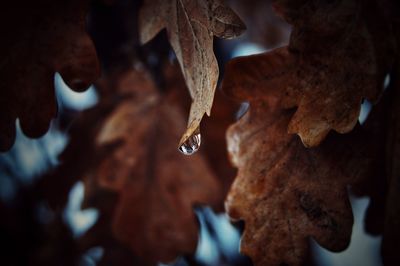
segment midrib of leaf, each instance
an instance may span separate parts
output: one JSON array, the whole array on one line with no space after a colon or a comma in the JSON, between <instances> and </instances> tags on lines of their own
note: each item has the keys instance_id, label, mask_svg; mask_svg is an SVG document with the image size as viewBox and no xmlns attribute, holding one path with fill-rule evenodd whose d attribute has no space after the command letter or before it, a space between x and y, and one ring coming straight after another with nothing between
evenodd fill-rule
<instances>
[{"instance_id":1,"label":"midrib of leaf","mask_svg":"<svg viewBox=\"0 0 400 266\"><path fill-rule=\"evenodd\" d=\"M194 32L193 26L191 21L196 22L202 26L206 29L209 30L209 29L198 20L194 18L190 19L187 11L184 4L183 4L182 0L176 0L180 3L180 7L181 6L188 24L190 25L191 32L193 36L193 38L199 47L202 48L202 47L199 41ZM178 25L178 33L180 33L179 26L179 22ZM176 10L176 14L178 14L178 10ZM176 6L177 8L179 7L177 6Z\"/></svg>"},{"instance_id":2,"label":"midrib of leaf","mask_svg":"<svg viewBox=\"0 0 400 266\"><path fill-rule=\"evenodd\" d=\"M208 31L209 31L209 29L199 21L195 19L190 19L187 11L184 4L183 4L182 0L177 0L183 11L187 23L190 27L189 26L194 41L199 49L200 54L202 58L201 63L202 67L205 60L204 59L204 55L207 53L203 48L199 40L196 35L194 29L192 21L197 23L203 27ZM203 97L203 90L198 90L198 88L192 88L195 89L195 94L198 92L201 100ZM185 75L186 77L187 68L188 68L183 59L182 57L182 63L184 70ZM205 79L203 77L205 76L202 76L201 81L201 88L205 87L204 86ZM180 34L180 25L181 24L177 23L179 38ZM178 5L176 5L177 11L176 9L176 14L178 14ZM203 69L204 67L200 68Z\"/></svg>"}]
</instances>

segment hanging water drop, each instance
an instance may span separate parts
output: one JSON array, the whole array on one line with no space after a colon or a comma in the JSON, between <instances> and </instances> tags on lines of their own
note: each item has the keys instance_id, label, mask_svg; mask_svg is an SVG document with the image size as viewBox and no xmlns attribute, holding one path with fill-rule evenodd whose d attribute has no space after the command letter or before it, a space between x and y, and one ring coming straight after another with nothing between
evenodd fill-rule
<instances>
[{"instance_id":1,"label":"hanging water drop","mask_svg":"<svg viewBox=\"0 0 400 266\"><path fill-rule=\"evenodd\" d=\"M195 153L199 148L201 143L201 137L200 130L198 127L194 132L179 148L180 152L184 154L185 155L191 155Z\"/></svg>"}]
</instances>

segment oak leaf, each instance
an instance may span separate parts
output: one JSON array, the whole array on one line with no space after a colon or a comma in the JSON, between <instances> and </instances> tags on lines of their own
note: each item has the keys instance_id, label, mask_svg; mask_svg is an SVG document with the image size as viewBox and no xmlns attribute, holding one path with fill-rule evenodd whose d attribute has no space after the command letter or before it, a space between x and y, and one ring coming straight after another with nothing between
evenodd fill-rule
<instances>
[{"instance_id":1,"label":"oak leaf","mask_svg":"<svg viewBox=\"0 0 400 266\"><path fill-rule=\"evenodd\" d=\"M372 160L364 149L359 149L361 145L354 145L352 136L330 138L320 147L309 150L304 148L297 138L285 132L291 113L274 109L264 102L252 105L250 113L228 130L228 143L232 161L240 170L226 201L226 208L232 218L245 220L245 230L241 244L241 251L251 257L256 265L301 265L308 251L308 237L314 237L318 243L332 251L340 251L346 248L350 239L353 219L347 195L346 185L353 183L368 174Z\"/></svg>"},{"instance_id":2,"label":"oak leaf","mask_svg":"<svg viewBox=\"0 0 400 266\"><path fill-rule=\"evenodd\" d=\"M130 95L127 99L123 100L107 118L96 138L98 150L106 149L110 153L87 175L86 182L91 184L88 188L86 197L92 197L96 192L95 185L100 188L117 192L120 196L112 219L112 229L117 239L130 246L136 256L153 263L158 261L169 262L179 255L193 253L197 245L198 235L197 222L192 208L197 204L216 205L219 199L220 185L207 161L201 153L188 157L177 152L175 144L179 137L179 133L184 127L184 117L181 112L180 105L175 103L180 100L172 89L161 94L149 80L144 78L145 74L141 72L130 71L120 78L118 82L113 84L118 92L122 90Z\"/></svg>"},{"instance_id":3,"label":"oak leaf","mask_svg":"<svg viewBox=\"0 0 400 266\"><path fill-rule=\"evenodd\" d=\"M75 0L71 1L61 1L42 0L38 1L11 2L2 7L0 23L2 35L2 41L0 45L0 55L1 59L0 68L0 150L8 150L14 142L15 134L15 122L18 117L22 129L28 137L38 137L44 134L48 129L50 120L55 117L57 110L54 87L54 72L60 72L67 84L77 92L85 89L96 80L99 74L99 66L94 45L85 30L85 18L88 5L88 1Z\"/></svg>"},{"instance_id":4,"label":"oak leaf","mask_svg":"<svg viewBox=\"0 0 400 266\"><path fill-rule=\"evenodd\" d=\"M362 128L358 128L350 134L342 135L333 132L319 147L306 149L296 135L286 133L294 110L284 108L285 97L279 91L280 82L284 82L284 78L278 72L283 68L276 68L277 73L268 83L279 86L265 87L256 85L248 87L225 87L225 79L230 85L230 79L237 75L229 66L222 86L226 90L234 89L229 93L240 100L250 101L250 109L246 115L229 128L227 135L228 145L231 161L238 169L238 174L232 186L225 203L228 214L235 219L244 219L245 228L241 243L241 251L252 258L255 265L300 265L304 260L308 252L308 241L311 236L322 246L333 251L340 251L348 246L352 230L353 218L347 194L347 186L356 183L374 173L377 146L371 144L376 136ZM253 62L261 69L276 66L278 59L275 54L268 54L269 60ZM246 73L242 77L245 81L248 78L246 68L250 65L244 64L241 69ZM275 73L273 68L267 73Z\"/></svg>"},{"instance_id":5,"label":"oak leaf","mask_svg":"<svg viewBox=\"0 0 400 266\"><path fill-rule=\"evenodd\" d=\"M167 255L169 261L178 254L191 253L197 242L198 230L192 211L193 204L205 203L211 205L216 210L221 210L228 189L235 174L235 169L230 165L225 156L226 151L225 132L236 105L229 104L216 93L216 104L213 108L214 116L204 123L207 130L202 136L204 148L195 155L193 160L178 153L171 135L178 138L179 130L184 127L184 118L182 110L190 105L190 96L184 88L185 84L178 66L165 70L165 86L158 92L144 71L113 72L105 76L95 84L101 99L96 106L78 115L69 128L69 144L59 159L60 165L40 179L38 185L38 195L50 205L52 209L60 209L66 204L71 186L81 179L85 185L85 198L82 208L96 208L99 212L99 218L95 225L79 239L81 249L86 250L96 246L104 246L104 256L100 263L105 265L109 261L137 261L137 265L157 265L156 261ZM177 114L168 129L172 132L160 137L160 142L167 138L168 142L163 143L154 150L150 150L147 140L159 135L144 136L144 132L155 133L157 119L168 118L171 113ZM158 171L153 180L148 180L140 173L145 165ZM162 235L179 230L180 240L161 239ZM132 186L146 181L149 185L142 192ZM160 232L159 238L149 238L156 229ZM149 105L149 101L163 101L164 105L159 107L155 102ZM186 216L169 216L174 210ZM165 204L168 208L158 211L158 204ZM159 123L163 131L169 120ZM137 160L132 166L127 161L133 157ZM141 201L129 201L134 197L143 197ZM157 160L152 162L151 156L146 156L152 152ZM176 189L175 198L167 192ZM166 152L172 153L167 159L163 158ZM152 205L145 199L152 199L153 209L148 206ZM167 220L156 221L159 215ZM172 202L164 199L173 197L176 201ZM192 178L195 188L190 186ZM130 225L131 219L136 219L134 223ZM134 109L142 112L134 114ZM140 208L130 208L131 204ZM142 135L144 142L138 140ZM204 200L194 201L196 197ZM106 136L102 143L98 141ZM172 125L179 125L176 130ZM135 142L139 147L132 147ZM118 156L124 157L120 162ZM147 219L153 223L146 224Z\"/></svg>"},{"instance_id":6,"label":"oak leaf","mask_svg":"<svg viewBox=\"0 0 400 266\"><path fill-rule=\"evenodd\" d=\"M263 87L268 88L275 93L280 93L284 95L283 104L285 108L298 107L288 126L288 132L299 134L305 146L318 146L332 128L339 133L346 133L352 130L356 124L359 115L362 100L367 99L373 102L377 101L383 89L383 81L385 76L391 68L393 63L394 43L390 26L386 23L380 9L369 1L334 1L330 4L322 2L306 1L283 1L275 1L275 8L293 27L289 46L259 55L235 59L228 67L232 71L236 71L226 79L225 87L231 87L235 90L242 87L251 90L255 87Z\"/></svg>"},{"instance_id":7,"label":"oak leaf","mask_svg":"<svg viewBox=\"0 0 400 266\"><path fill-rule=\"evenodd\" d=\"M181 67L188 88L192 99L187 128L182 137L179 146L187 140L198 128L202 119L204 114L210 115L213 100L219 73L217 62L213 50L213 36L224 38L232 38L241 34L245 27L237 15L220 0L209 0L205 1L201 0L145 0L139 15L140 42L145 43L152 39L161 29L166 28L171 45L175 53Z\"/></svg>"}]
</instances>

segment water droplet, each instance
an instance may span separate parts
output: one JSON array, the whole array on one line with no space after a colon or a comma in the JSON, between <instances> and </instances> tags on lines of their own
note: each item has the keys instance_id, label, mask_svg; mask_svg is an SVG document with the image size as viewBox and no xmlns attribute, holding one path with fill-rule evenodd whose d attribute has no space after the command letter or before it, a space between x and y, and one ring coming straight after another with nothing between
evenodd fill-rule
<instances>
[{"instance_id":1,"label":"water droplet","mask_svg":"<svg viewBox=\"0 0 400 266\"><path fill-rule=\"evenodd\" d=\"M184 154L185 155L191 155L195 153L199 148L201 143L201 137L200 130L199 128L194 131L194 132L179 148L180 152Z\"/></svg>"}]
</instances>

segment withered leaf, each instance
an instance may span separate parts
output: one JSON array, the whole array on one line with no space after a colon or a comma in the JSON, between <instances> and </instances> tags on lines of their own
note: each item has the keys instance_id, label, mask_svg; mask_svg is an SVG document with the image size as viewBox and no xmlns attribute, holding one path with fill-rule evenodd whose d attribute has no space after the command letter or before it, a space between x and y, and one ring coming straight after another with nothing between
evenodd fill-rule
<instances>
[{"instance_id":1,"label":"withered leaf","mask_svg":"<svg viewBox=\"0 0 400 266\"><path fill-rule=\"evenodd\" d=\"M285 108L298 107L289 124L288 129L290 133L297 133L301 138L305 146L318 146L332 128L339 133L347 133L356 125L362 100L367 99L373 102L377 100L383 88L383 80L393 63L394 46L392 33L378 7L374 8L372 1L335 1L331 4L311 1L275 1L275 7L293 27L289 46L259 55L235 59L228 67L230 74L225 78L227 87L231 87L235 90L261 88L267 88L274 93L281 93L285 96L283 102Z\"/></svg>"},{"instance_id":2,"label":"withered leaf","mask_svg":"<svg viewBox=\"0 0 400 266\"><path fill-rule=\"evenodd\" d=\"M180 141L180 144L184 143L196 130L199 126L204 114L210 115L215 90L219 73L218 66L213 51L213 36L224 38L231 38L240 35L243 31L245 27L237 15L229 8L223 4L222 0L166 0L145 0L140 12L139 18L140 38L142 43L145 43L152 39L161 29L166 28L171 45L179 62L187 84L192 100L187 128Z\"/></svg>"},{"instance_id":3,"label":"withered leaf","mask_svg":"<svg viewBox=\"0 0 400 266\"><path fill-rule=\"evenodd\" d=\"M321 245L329 250L338 251L345 249L349 243L352 229L353 218L347 194L346 186L355 183L373 173L376 147L367 145L373 142L369 133L359 127L348 135L331 134L319 147L306 149L297 136L287 133L287 127L294 111L282 108L281 99L270 94L263 93L266 89L253 90L252 98L234 93L239 98L250 101L250 109L245 116L229 128L227 135L228 145L231 161L238 169L238 174L227 197L226 206L229 215L235 219L244 219L245 229L241 243L241 251L252 258L255 265L300 265L304 260L308 252L308 240L311 236Z\"/></svg>"},{"instance_id":4,"label":"withered leaf","mask_svg":"<svg viewBox=\"0 0 400 266\"><path fill-rule=\"evenodd\" d=\"M55 117L57 110L54 88L54 72L60 72L63 78L72 89L79 91L87 88L99 76L99 65L93 44L85 30L85 18L88 5L88 1L82 1L78 0L70 1L65 0L61 1L41 0L37 1L15 1L2 6L0 23L2 35L2 41L0 45L0 55L1 59L0 68L0 150L7 150L13 144L15 136L15 122L18 117L22 128L27 137L39 137L47 131L51 119Z\"/></svg>"},{"instance_id":5,"label":"withered leaf","mask_svg":"<svg viewBox=\"0 0 400 266\"><path fill-rule=\"evenodd\" d=\"M117 91L131 92L131 97L121 102L113 112L107 118L97 137L97 144L99 149L109 149L110 145L114 145L107 157L102 160L99 165L88 174L88 178L104 189L112 190L119 193L119 200L113 215L112 227L116 238L129 245L135 254L141 258L154 263L158 261L169 262L181 254L194 253L197 244L198 230L193 208L197 204L204 204L215 205L219 199L220 186L216 177L202 154L197 154L189 158L177 152L175 144L179 137L179 133L184 127L184 118L177 102L179 98L174 96L173 90L161 94L148 79L143 81L145 73L132 71L121 77L119 82L114 84ZM95 191L88 189L88 197Z\"/></svg>"}]
</instances>

